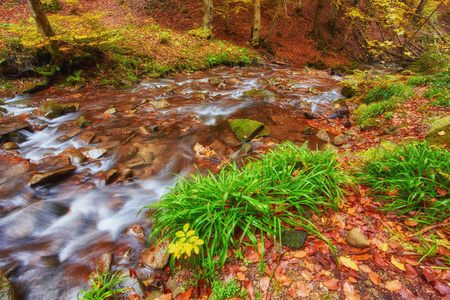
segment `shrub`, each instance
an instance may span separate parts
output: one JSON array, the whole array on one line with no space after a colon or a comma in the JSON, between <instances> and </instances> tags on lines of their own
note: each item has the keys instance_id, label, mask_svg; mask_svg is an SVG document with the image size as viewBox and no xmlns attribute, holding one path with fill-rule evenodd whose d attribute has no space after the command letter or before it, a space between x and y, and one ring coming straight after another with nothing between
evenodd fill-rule
<instances>
[{"instance_id":1,"label":"shrub","mask_svg":"<svg viewBox=\"0 0 450 300\"><path fill-rule=\"evenodd\" d=\"M365 165L359 176L365 184L369 185L378 200L386 200L384 210L391 211L401 214L406 214L412 211L417 220L426 223L433 221L442 221L450 216L450 176L450 152L440 148L432 148L423 142L418 144L407 144L396 148L392 151L381 150L382 154L381 158L370 161Z\"/></svg>"},{"instance_id":2,"label":"shrub","mask_svg":"<svg viewBox=\"0 0 450 300\"><path fill-rule=\"evenodd\" d=\"M315 234L327 241L316 228L310 219L311 213L322 214L326 207L337 210L343 195L341 185L349 183L348 177L341 171L332 151L314 153L305 147L300 148L289 142L281 144L276 150L270 152L260 160L252 160L241 169L233 162L216 174L209 173L205 175L190 175L188 179L179 179L175 187L157 203L145 207L155 210L151 238L170 239L188 222L198 234L199 238L205 241L205 247L200 248L200 256L190 257L188 263L199 268L204 261L204 276L212 279L217 263L222 268L227 257L227 250L231 247L237 247L245 238L256 248L257 242L256 235L260 233L262 243L264 243L264 234L271 235L276 240L280 240L282 231L291 226L297 226ZM238 230L242 233L239 238L235 236ZM172 256L172 266L175 261Z\"/></svg>"}]
</instances>

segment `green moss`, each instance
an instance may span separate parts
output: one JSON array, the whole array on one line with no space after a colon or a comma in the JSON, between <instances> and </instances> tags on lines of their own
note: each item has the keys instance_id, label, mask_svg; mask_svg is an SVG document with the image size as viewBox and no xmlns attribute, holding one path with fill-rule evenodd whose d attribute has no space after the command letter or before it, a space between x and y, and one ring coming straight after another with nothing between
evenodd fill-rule
<instances>
[{"instance_id":1,"label":"green moss","mask_svg":"<svg viewBox=\"0 0 450 300\"><path fill-rule=\"evenodd\" d=\"M446 116L438 120L433 123L431 128L425 138L429 143L434 144L441 144L450 143L450 116Z\"/></svg>"},{"instance_id":2,"label":"green moss","mask_svg":"<svg viewBox=\"0 0 450 300\"><path fill-rule=\"evenodd\" d=\"M261 89L252 89L245 92L244 92L243 96L245 97L249 97L256 98L267 101L277 101L278 99L278 97L276 95L269 91Z\"/></svg>"},{"instance_id":3,"label":"green moss","mask_svg":"<svg viewBox=\"0 0 450 300\"><path fill-rule=\"evenodd\" d=\"M242 142L247 142L256 137L261 137L270 135L270 130L265 127L263 123L257 121L246 119L236 119L234 120L229 120L230 127L235 133L238 139Z\"/></svg>"}]
</instances>

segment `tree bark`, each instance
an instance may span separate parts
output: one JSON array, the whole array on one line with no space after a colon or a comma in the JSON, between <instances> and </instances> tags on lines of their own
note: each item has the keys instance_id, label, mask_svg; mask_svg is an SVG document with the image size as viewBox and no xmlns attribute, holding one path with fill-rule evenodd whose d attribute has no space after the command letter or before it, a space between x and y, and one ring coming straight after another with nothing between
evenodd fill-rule
<instances>
[{"instance_id":1,"label":"tree bark","mask_svg":"<svg viewBox=\"0 0 450 300\"><path fill-rule=\"evenodd\" d=\"M422 16L423 10L428 1L429 0L421 0L417 8L416 9L415 14L413 18L413 21L417 23L420 19Z\"/></svg>"},{"instance_id":2,"label":"tree bark","mask_svg":"<svg viewBox=\"0 0 450 300\"><path fill-rule=\"evenodd\" d=\"M303 10L303 0L298 0L297 3L296 12L298 16L302 16Z\"/></svg>"},{"instance_id":3,"label":"tree bark","mask_svg":"<svg viewBox=\"0 0 450 300\"><path fill-rule=\"evenodd\" d=\"M278 5L277 9L274 16L273 17L270 26L266 35L264 39L263 40L263 46L267 44L272 34L275 27L277 21L280 15L285 2L284 0L278 0L280 1Z\"/></svg>"},{"instance_id":4,"label":"tree bark","mask_svg":"<svg viewBox=\"0 0 450 300\"><path fill-rule=\"evenodd\" d=\"M225 26L226 32L229 36L231 34L230 21L230 6L229 1L231 0L225 0Z\"/></svg>"},{"instance_id":5,"label":"tree bark","mask_svg":"<svg viewBox=\"0 0 450 300\"><path fill-rule=\"evenodd\" d=\"M203 25L203 29L207 32L211 32L212 30L214 15L214 11L213 0L203 0L204 4L204 12Z\"/></svg>"},{"instance_id":6,"label":"tree bark","mask_svg":"<svg viewBox=\"0 0 450 300\"><path fill-rule=\"evenodd\" d=\"M329 32L333 35L334 30L336 21L337 15L339 8L339 4L337 0L334 0L333 3L332 8L328 22L328 28Z\"/></svg>"},{"instance_id":7,"label":"tree bark","mask_svg":"<svg viewBox=\"0 0 450 300\"><path fill-rule=\"evenodd\" d=\"M317 40L323 38L323 35L321 31L321 18L324 6L324 0L318 0L316 9L313 27L311 34L312 37Z\"/></svg>"},{"instance_id":8,"label":"tree bark","mask_svg":"<svg viewBox=\"0 0 450 300\"><path fill-rule=\"evenodd\" d=\"M260 0L253 0L252 20L252 24L250 42L253 47L258 47L260 43L261 39L261 31L260 33L261 25L261 19L260 4Z\"/></svg>"}]
</instances>

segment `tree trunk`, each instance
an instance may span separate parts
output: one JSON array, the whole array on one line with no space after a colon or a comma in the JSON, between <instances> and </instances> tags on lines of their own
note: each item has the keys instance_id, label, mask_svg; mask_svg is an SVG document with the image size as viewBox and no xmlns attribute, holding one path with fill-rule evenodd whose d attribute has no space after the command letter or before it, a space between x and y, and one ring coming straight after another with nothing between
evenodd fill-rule
<instances>
[{"instance_id":1,"label":"tree trunk","mask_svg":"<svg viewBox=\"0 0 450 300\"><path fill-rule=\"evenodd\" d=\"M332 8L328 22L328 28L329 32L333 35L334 30L336 21L337 15L339 8L339 1L335 0L333 2Z\"/></svg>"},{"instance_id":2,"label":"tree trunk","mask_svg":"<svg viewBox=\"0 0 450 300\"><path fill-rule=\"evenodd\" d=\"M260 4L260 0L253 0L252 21L251 35L250 42L253 47L258 47L260 43L261 39L261 31L260 33L261 25L261 19Z\"/></svg>"},{"instance_id":3,"label":"tree trunk","mask_svg":"<svg viewBox=\"0 0 450 300\"><path fill-rule=\"evenodd\" d=\"M225 0L225 26L226 32L229 36L231 34L230 23L230 6L229 1L231 0Z\"/></svg>"},{"instance_id":4,"label":"tree trunk","mask_svg":"<svg viewBox=\"0 0 450 300\"><path fill-rule=\"evenodd\" d=\"M296 12L298 16L302 16L303 10L303 0L298 0L297 3Z\"/></svg>"},{"instance_id":5,"label":"tree trunk","mask_svg":"<svg viewBox=\"0 0 450 300\"><path fill-rule=\"evenodd\" d=\"M213 21L214 15L214 11L213 0L203 0L204 4L204 12L203 25L203 29L207 32L212 32Z\"/></svg>"},{"instance_id":6,"label":"tree trunk","mask_svg":"<svg viewBox=\"0 0 450 300\"><path fill-rule=\"evenodd\" d=\"M417 23L420 19L422 16L423 10L428 1L429 0L421 0L417 8L416 7L415 15L413 17L413 21Z\"/></svg>"},{"instance_id":7,"label":"tree trunk","mask_svg":"<svg viewBox=\"0 0 450 300\"><path fill-rule=\"evenodd\" d=\"M283 7L285 3L284 0L278 0L280 1L274 16L273 17L270 26L266 35L264 39L263 40L263 46L267 44L270 38L275 27L277 21L281 13Z\"/></svg>"},{"instance_id":8,"label":"tree trunk","mask_svg":"<svg viewBox=\"0 0 450 300\"><path fill-rule=\"evenodd\" d=\"M323 11L324 5L324 0L318 0L316 9L313 27L311 34L312 37L317 40L318 39L322 39L323 37L323 35L321 31L321 16Z\"/></svg>"},{"instance_id":9,"label":"tree trunk","mask_svg":"<svg viewBox=\"0 0 450 300\"><path fill-rule=\"evenodd\" d=\"M42 7L40 0L27 0L32 13L32 15L36 22L38 29L42 35L46 39L50 39L56 36ZM51 40L48 46L48 49L52 56L52 63L59 67L62 63L63 56L59 50L59 45L57 40Z\"/></svg>"}]
</instances>

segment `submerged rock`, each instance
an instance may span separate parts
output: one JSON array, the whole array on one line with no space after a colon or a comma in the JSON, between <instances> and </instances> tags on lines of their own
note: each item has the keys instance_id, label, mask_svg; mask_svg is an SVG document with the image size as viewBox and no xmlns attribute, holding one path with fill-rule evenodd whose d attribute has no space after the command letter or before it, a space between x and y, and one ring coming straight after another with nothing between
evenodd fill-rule
<instances>
[{"instance_id":1,"label":"submerged rock","mask_svg":"<svg viewBox=\"0 0 450 300\"><path fill-rule=\"evenodd\" d=\"M94 139L95 135L95 133L93 132L87 132L83 134L77 139L77 143L83 145L87 145Z\"/></svg>"},{"instance_id":2,"label":"submerged rock","mask_svg":"<svg viewBox=\"0 0 450 300\"><path fill-rule=\"evenodd\" d=\"M14 288L13 286L4 274L0 274L0 299L3 300L14 300L16 299L14 293Z\"/></svg>"},{"instance_id":3,"label":"submerged rock","mask_svg":"<svg viewBox=\"0 0 450 300\"><path fill-rule=\"evenodd\" d=\"M246 119L237 119L233 120L228 120L231 128L241 142L247 142L251 141L254 137L262 137L270 135L270 130L265 127L263 123L257 121Z\"/></svg>"},{"instance_id":4,"label":"submerged rock","mask_svg":"<svg viewBox=\"0 0 450 300\"><path fill-rule=\"evenodd\" d=\"M164 99L160 100L155 100L150 102L151 104L156 110L166 108L170 106L170 103L168 102Z\"/></svg>"},{"instance_id":5,"label":"submerged rock","mask_svg":"<svg viewBox=\"0 0 450 300\"><path fill-rule=\"evenodd\" d=\"M117 169L111 169L106 172L105 179L105 184L109 184L113 182L115 178L119 175L119 173Z\"/></svg>"},{"instance_id":6,"label":"submerged rock","mask_svg":"<svg viewBox=\"0 0 450 300\"><path fill-rule=\"evenodd\" d=\"M284 245L294 249L300 249L304 244L308 235L306 231L302 231L298 230L294 231L287 230L282 233L281 238L281 243Z\"/></svg>"},{"instance_id":7,"label":"submerged rock","mask_svg":"<svg viewBox=\"0 0 450 300\"><path fill-rule=\"evenodd\" d=\"M145 239L144 229L140 223L135 223L129 227L126 233L128 235L135 237L139 239Z\"/></svg>"},{"instance_id":8,"label":"submerged rock","mask_svg":"<svg viewBox=\"0 0 450 300\"><path fill-rule=\"evenodd\" d=\"M370 247L370 244L369 243L361 232L358 231L353 229L354 230L350 230L346 238L347 243L351 246L359 248L366 248Z\"/></svg>"},{"instance_id":9,"label":"submerged rock","mask_svg":"<svg viewBox=\"0 0 450 300\"><path fill-rule=\"evenodd\" d=\"M75 166L69 166L64 168L63 168L56 171L39 174L35 174L31 179L29 182L29 186L33 187L33 186L46 184L47 183L52 183L61 180L75 171L77 167Z\"/></svg>"},{"instance_id":10,"label":"submerged rock","mask_svg":"<svg viewBox=\"0 0 450 300\"><path fill-rule=\"evenodd\" d=\"M261 89L252 89L245 92L244 92L243 96L245 97L249 97L256 98L267 101L277 101L278 99L278 97L273 93L267 90Z\"/></svg>"},{"instance_id":11,"label":"submerged rock","mask_svg":"<svg viewBox=\"0 0 450 300\"><path fill-rule=\"evenodd\" d=\"M114 255L111 253L107 252L105 253L104 253L97 259L96 264L96 271L99 273L105 273L110 272L113 259Z\"/></svg>"},{"instance_id":12,"label":"submerged rock","mask_svg":"<svg viewBox=\"0 0 450 300\"><path fill-rule=\"evenodd\" d=\"M19 149L19 146L14 142L8 142L4 144L3 144L1 148L5 150L14 150Z\"/></svg>"},{"instance_id":13,"label":"submerged rock","mask_svg":"<svg viewBox=\"0 0 450 300\"><path fill-rule=\"evenodd\" d=\"M438 120L433 123L431 128L427 134L425 138L429 143L434 144L441 144L450 143L450 116L446 116Z\"/></svg>"}]
</instances>

